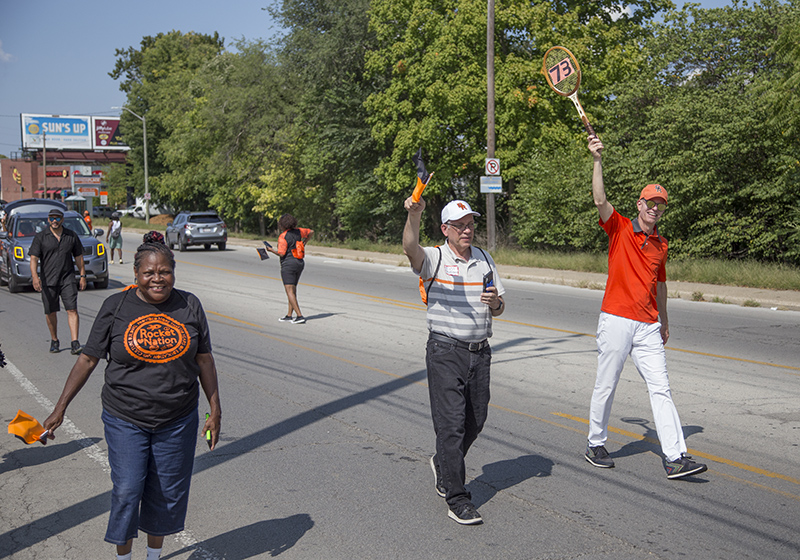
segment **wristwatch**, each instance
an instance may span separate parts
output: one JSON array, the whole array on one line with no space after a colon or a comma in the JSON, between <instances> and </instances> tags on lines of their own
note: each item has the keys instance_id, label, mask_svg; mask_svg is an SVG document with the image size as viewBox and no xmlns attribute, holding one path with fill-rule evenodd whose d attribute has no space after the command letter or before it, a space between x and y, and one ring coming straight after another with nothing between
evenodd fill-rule
<instances>
[{"instance_id":1,"label":"wristwatch","mask_svg":"<svg viewBox=\"0 0 800 560\"><path fill-rule=\"evenodd\" d=\"M504 305L504 301L502 299L498 298L500 302L500 304L497 308L491 309L494 311L498 311L502 309Z\"/></svg>"},{"instance_id":2,"label":"wristwatch","mask_svg":"<svg viewBox=\"0 0 800 560\"><path fill-rule=\"evenodd\" d=\"M83 274L79 276L82 278L86 278L86 274Z\"/></svg>"}]
</instances>

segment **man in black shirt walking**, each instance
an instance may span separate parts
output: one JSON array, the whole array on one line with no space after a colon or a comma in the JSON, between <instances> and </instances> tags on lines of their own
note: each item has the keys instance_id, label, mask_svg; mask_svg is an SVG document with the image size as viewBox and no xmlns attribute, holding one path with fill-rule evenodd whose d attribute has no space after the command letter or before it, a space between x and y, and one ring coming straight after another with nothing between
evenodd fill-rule
<instances>
[{"instance_id":1,"label":"man in black shirt walking","mask_svg":"<svg viewBox=\"0 0 800 560\"><path fill-rule=\"evenodd\" d=\"M82 349L78 340L79 326L79 316L77 310L77 287L74 276L73 258L80 274L79 289L84 290L87 285L83 255L83 247L77 234L63 227L63 212L59 209L55 208L50 210L48 217L49 228L36 234L30 248L30 262L32 282L35 290L41 292L47 324L51 335L50 353L59 352L59 342L57 334L57 313L60 309L59 302L60 297L68 316L68 321L71 337L71 354L80 354ZM41 260L41 278L37 269Z\"/></svg>"}]
</instances>

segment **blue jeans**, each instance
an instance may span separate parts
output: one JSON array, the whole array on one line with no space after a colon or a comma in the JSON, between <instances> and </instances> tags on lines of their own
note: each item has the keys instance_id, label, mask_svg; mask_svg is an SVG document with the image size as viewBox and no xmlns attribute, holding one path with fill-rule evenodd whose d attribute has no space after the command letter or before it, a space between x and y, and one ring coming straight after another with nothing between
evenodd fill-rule
<instances>
[{"instance_id":1,"label":"blue jeans","mask_svg":"<svg viewBox=\"0 0 800 560\"><path fill-rule=\"evenodd\" d=\"M475 353L451 343L428 339L426 361L432 417L436 436L436 458L446 490L446 500L450 507L470 502L471 496L465 487L465 457L470 447L482 430L487 417L490 394L490 376L491 350L488 346Z\"/></svg>"},{"instance_id":2,"label":"blue jeans","mask_svg":"<svg viewBox=\"0 0 800 560\"><path fill-rule=\"evenodd\" d=\"M199 423L197 410L168 426L152 430L144 429L110 414L104 410L102 414L113 486L111 509L105 541L118 545L124 545L131 539L138 536L137 528L151 536L164 536L182 531L184 527Z\"/></svg>"}]
</instances>

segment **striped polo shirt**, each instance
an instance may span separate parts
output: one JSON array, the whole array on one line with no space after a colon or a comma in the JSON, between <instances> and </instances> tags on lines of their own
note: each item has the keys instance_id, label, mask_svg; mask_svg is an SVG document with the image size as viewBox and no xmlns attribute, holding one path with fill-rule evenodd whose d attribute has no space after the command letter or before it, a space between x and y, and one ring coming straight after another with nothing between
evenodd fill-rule
<instances>
[{"instance_id":1,"label":"striped polo shirt","mask_svg":"<svg viewBox=\"0 0 800 560\"><path fill-rule=\"evenodd\" d=\"M492 336L492 316L489 306L480 302L480 298L483 288L483 277L489 270L493 271L495 285L499 295L504 295L504 289L495 265L490 255L474 247L471 248L471 257L468 262L455 255L447 243L439 247L424 247L425 259L421 270L414 270L425 282L426 287L433 275L439 259L439 249L441 249L441 262L437 275L428 292L427 323L430 331L446 335L465 342L480 342Z\"/></svg>"}]
</instances>

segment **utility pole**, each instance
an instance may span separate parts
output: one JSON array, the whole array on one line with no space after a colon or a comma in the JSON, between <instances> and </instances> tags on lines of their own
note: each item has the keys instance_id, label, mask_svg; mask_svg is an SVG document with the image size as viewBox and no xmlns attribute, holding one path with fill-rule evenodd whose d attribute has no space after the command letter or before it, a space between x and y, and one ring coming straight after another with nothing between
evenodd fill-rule
<instances>
[{"instance_id":1,"label":"utility pole","mask_svg":"<svg viewBox=\"0 0 800 560\"><path fill-rule=\"evenodd\" d=\"M43 129L42 135L43 147L43 168L44 178L43 191L42 198L47 198L47 181L46 158L46 133Z\"/></svg>"},{"instance_id":2,"label":"utility pole","mask_svg":"<svg viewBox=\"0 0 800 560\"><path fill-rule=\"evenodd\" d=\"M487 158L495 158L495 100L494 49L495 5L493 0L488 0L487 13ZM486 193L486 207L487 247L490 252L494 251L496 247L495 202L495 193Z\"/></svg>"}]
</instances>

